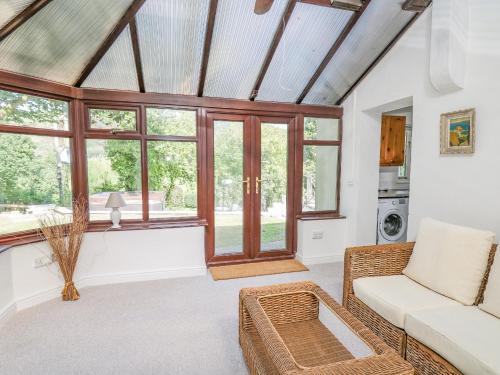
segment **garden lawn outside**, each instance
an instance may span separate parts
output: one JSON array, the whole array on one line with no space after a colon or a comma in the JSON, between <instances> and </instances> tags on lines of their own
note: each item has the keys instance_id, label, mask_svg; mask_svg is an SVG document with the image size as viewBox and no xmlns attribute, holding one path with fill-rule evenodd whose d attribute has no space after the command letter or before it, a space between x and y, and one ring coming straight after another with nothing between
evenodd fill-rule
<instances>
[{"instance_id":1,"label":"garden lawn outside","mask_svg":"<svg viewBox=\"0 0 500 375\"><path fill-rule=\"evenodd\" d=\"M217 254L236 252L242 252L243 235L242 214L233 213L216 212L215 225L216 251ZM286 217L266 216L261 216L261 248L267 250L284 248L286 233ZM267 244L269 245L276 244L277 247L264 246Z\"/></svg>"}]
</instances>

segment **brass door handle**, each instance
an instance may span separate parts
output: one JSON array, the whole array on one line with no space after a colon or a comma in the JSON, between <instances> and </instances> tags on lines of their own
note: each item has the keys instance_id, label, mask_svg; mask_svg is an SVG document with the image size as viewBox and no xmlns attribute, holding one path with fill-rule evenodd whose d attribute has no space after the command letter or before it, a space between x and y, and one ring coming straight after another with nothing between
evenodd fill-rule
<instances>
[{"instance_id":1,"label":"brass door handle","mask_svg":"<svg viewBox=\"0 0 500 375\"><path fill-rule=\"evenodd\" d=\"M258 178L257 176L256 179L256 194L259 194L259 185L263 180Z\"/></svg>"},{"instance_id":2,"label":"brass door handle","mask_svg":"<svg viewBox=\"0 0 500 375\"><path fill-rule=\"evenodd\" d=\"M249 195L250 193L250 177L247 177L246 179L242 181L245 185L246 183L246 194Z\"/></svg>"}]
</instances>

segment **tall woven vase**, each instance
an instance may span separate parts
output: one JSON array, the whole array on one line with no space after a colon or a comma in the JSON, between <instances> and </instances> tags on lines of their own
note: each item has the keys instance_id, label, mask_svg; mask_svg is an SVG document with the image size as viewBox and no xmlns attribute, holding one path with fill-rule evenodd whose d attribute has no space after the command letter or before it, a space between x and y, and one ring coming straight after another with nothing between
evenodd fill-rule
<instances>
[{"instance_id":1,"label":"tall woven vase","mask_svg":"<svg viewBox=\"0 0 500 375\"><path fill-rule=\"evenodd\" d=\"M73 203L73 214L72 219L66 215L54 212L39 218L40 230L43 236L47 241L51 248L65 282L62 292L62 300L67 301L74 301L79 299L80 295L74 284L73 279L84 234L86 230L88 222L87 212L83 200L79 199Z\"/></svg>"}]
</instances>

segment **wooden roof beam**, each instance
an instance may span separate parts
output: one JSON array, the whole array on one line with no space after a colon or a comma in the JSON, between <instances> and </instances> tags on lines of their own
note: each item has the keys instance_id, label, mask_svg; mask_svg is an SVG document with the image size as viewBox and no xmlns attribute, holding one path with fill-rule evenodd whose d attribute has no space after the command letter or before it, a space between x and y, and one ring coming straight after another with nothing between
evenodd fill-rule
<instances>
[{"instance_id":1,"label":"wooden roof beam","mask_svg":"<svg viewBox=\"0 0 500 375\"><path fill-rule=\"evenodd\" d=\"M134 16L131 20L129 24L130 28L131 38L134 57L138 81L139 89L140 92L143 93L145 92L145 88L143 71L138 37L136 21Z\"/></svg>"},{"instance_id":2,"label":"wooden roof beam","mask_svg":"<svg viewBox=\"0 0 500 375\"><path fill-rule=\"evenodd\" d=\"M289 0L287 7L285 10L282 21L279 24L272 41L269 49L267 53L256 80L249 98L249 100L255 100L258 94L258 92L270 65L277 48L284 33L289 20L297 2L297 0Z\"/></svg>"},{"instance_id":3,"label":"wooden roof beam","mask_svg":"<svg viewBox=\"0 0 500 375\"><path fill-rule=\"evenodd\" d=\"M402 5L402 9L405 10L409 11L422 12L427 8L431 1L432 0L406 0Z\"/></svg>"},{"instance_id":4,"label":"wooden roof beam","mask_svg":"<svg viewBox=\"0 0 500 375\"><path fill-rule=\"evenodd\" d=\"M370 0L365 0L362 7L358 11L353 14L344 28L342 32L334 43L321 63L297 99L296 104L301 104L304 99L307 95L333 57L358 21L363 13L369 5Z\"/></svg>"},{"instance_id":5,"label":"wooden roof beam","mask_svg":"<svg viewBox=\"0 0 500 375\"><path fill-rule=\"evenodd\" d=\"M210 3L207 22L205 36L204 46L199 78L197 94L198 97L202 97L206 80L206 76L209 60L212 41L215 22L216 14L217 10L218 0L211 0Z\"/></svg>"},{"instance_id":6,"label":"wooden roof beam","mask_svg":"<svg viewBox=\"0 0 500 375\"><path fill-rule=\"evenodd\" d=\"M51 2L51 0L36 0L22 11L12 19L4 26L0 30L0 42L6 38L26 22L38 12Z\"/></svg>"},{"instance_id":7,"label":"wooden roof beam","mask_svg":"<svg viewBox=\"0 0 500 375\"><path fill-rule=\"evenodd\" d=\"M328 7L332 7L345 10L358 11L362 6L362 0L299 0L300 2L315 5Z\"/></svg>"},{"instance_id":8,"label":"wooden roof beam","mask_svg":"<svg viewBox=\"0 0 500 375\"><path fill-rule=\"evenodd\" d=\"M75 82L73 86L80 87L111 46L116 40L121 33L125 28L131 21L135 16L145 2L145 0L134 0L130 6L108 36L103 42L98 49L94 55L87 64L78 78Z\"/></svg>"}]
</instances>

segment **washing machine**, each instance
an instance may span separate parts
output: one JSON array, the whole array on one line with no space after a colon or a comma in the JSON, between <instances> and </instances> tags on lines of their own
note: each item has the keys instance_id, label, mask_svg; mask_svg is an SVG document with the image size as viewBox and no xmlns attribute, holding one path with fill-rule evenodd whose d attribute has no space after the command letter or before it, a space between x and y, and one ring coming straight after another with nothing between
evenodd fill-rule
<instances>
[{"instance_id":1,"label":"washing machine","mask_svg":"<svg viewBox=\"0 0 500 375\"><path fill-rule=\"evenodd\" d=\"M380 244L406 242L407 234L408 210L408 197L394 197L392 198L379 198L377 230L377 243Z\"/></svg>"}]
</instances>

